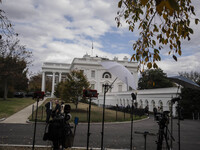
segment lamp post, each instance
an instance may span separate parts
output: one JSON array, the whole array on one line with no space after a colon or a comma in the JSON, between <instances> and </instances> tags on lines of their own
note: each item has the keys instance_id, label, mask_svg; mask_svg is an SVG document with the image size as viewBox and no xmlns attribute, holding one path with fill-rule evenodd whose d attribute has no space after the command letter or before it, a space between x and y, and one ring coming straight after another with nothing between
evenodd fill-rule
<instances>
[{"instance_id":1,"label":"lamp post","mask_svg":"<svg viewBox=\"0 0 200 150\"><path fill-rule=\"evenodd\" d=\"M103 107L103 112L102 125L102 129L101 136L102 134L101 139L101 150L103 150L103 146L104 132L104 125L105 111L105 100L106 94L108 91L110 87L111 89L111 86L107 84L103 84L104 90L104 94Z\"/></svg>"},{"instance_id":2,"label":"lamp post","mask_svg":"<svg viewBox=\"0 0 200 150\"><path fill-rule=\"evenodd\" d=\"M130 144L130 150L132 150L132 143L133 139L132 141L133 137L133 106L136 101L136 94L132 93L131 92L132 102L131 115L131 137L130 141L131 139Z\"/></svg>"},{"instance_id":3,"label":"lamp post","mask_svg":"<svg viewBox=\"0 0 200 150\"><path fill-rule=\"evenodd\" d=\"M40 97L38 95L37 98L36 111L35 121L34 130L33 141L32 150L34 150L35 146L35 142L36 130L37 120L38 108L38 104Z\"/></svg>"},{"instance_id":4,"label":"lamp post","mask_svg":"<svg viewBox=\"0 0 200 150\"><path fill-rule=\"evenodd\" d=\"M107 84L103 84L104 89L104 93L103 108L103 112L102 125L101 140L101 150L103 150L103 146L104 134L104 125L105 111L105 100L106 94L110 88L111 90L112 88L112 86L117 79L117 76L115 79L110 85L106 83Z\"/></svg>"}]
</instances>

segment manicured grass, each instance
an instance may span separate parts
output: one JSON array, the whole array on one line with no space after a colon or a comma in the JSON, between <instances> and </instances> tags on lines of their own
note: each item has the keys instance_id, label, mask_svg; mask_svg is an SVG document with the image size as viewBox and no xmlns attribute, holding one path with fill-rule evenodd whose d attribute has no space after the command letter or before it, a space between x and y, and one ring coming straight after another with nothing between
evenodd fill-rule
<instances>
[{"instance_id":1,"label":"manicured grass","mask_svg":"<svg viewBox=\"0 0 200 150\"><path fill-rule=\"evenodd\" d=\"M31 99L33 98L9 98L6 100L2 100L4 99L0 98L0 118L6 118L17 112L26 107L34 103L36 101Z\"/></svg>"},{"instance_id":2,"label":"manicured grass","mask_svg":"<svg viewBox=\"0 0 200 150\"><path fill-rule=\"evenodd\" d=\"M72 103L67 103L70 104L72 109L71 110L71 114L73 118L72 121L73 123L74 118L77 117L79 118L79 122L87 122L89 106L89 104L81 103L78 104L78 108L76 109L74 104ZM130 121L131 119L131 117L129 113L124 113L119 111L117 112L113 110L106 109L105 112L105 122L112 122L121 121L119 122L126 121ZM102 120L103 108L101 107L95 106L97 105L92 105L91 108L91 119L90 117L91 122L101 122ZM46 115L45 108L44 106L48 100L47 101L43 103L43 105L39 107L38 112L38 120L41 121L45 121ZM142 117L136 116L134 114L134 120L136 120L141 119L146 117L144 116L140 116ZM34 120L34 118L32 119L32 116L31 116L28 118L31 120ZM35 116L35 112L34 114L33 116Z\"/></svg>"}]
</instances>

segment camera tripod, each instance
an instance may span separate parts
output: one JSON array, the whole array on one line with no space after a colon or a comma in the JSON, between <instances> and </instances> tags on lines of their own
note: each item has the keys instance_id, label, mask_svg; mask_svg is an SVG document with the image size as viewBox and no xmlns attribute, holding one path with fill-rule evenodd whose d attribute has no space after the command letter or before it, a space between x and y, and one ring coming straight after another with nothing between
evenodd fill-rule
<instances>
[{"instance_id":1,"label":"camera tripod","mask_svg":"<svg viewBox=\"0 0 200 150\"><path fill-rule=\"evenodd\" d=\"M143 132L135 131L135 134L142 134L144 137L144 150L146 150L146 146L147 144L146 145L147 135L149 135L155 136L157 135L153 133L149 133L148 131Z\"/></svg>"},{"instance_id":2,"label":"camera tripod","mask_svg":"<svg viewBox=\"0 0 200 150\"><path fill-rule=\"evenodd\" d=\"M159 119L158 125L159 124L158 141L156 142L157 144L157 150L162 150L163 143L163 139L165 139L166 144L167 148L167 150L170 150L170 147L168 142L168 138L170 135L170 137L174 142L175 140L171 134L168 128L168 118L164 117L162 117L160 121Z\"/></svg>"}]
</instances>

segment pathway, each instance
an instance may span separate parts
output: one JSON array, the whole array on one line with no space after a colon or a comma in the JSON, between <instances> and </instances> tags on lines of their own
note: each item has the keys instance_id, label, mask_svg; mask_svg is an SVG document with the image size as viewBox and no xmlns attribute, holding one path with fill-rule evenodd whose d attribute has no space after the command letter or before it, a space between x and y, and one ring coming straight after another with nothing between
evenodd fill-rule
<instances>
[{"instance_id":1,"label":"pathway","mask_svg":"<svg viewBox=\"0 0 200 150\"><path fill-rule=\"evenodd\" d=\"M1 123L10 123L15 124L13 123L18 124L27 124L28 117L32 114L32 105L30 105L29 106L14 114L4 120L5 121L0 122ZM38 106L39 106L48 98L46 97L43 99L45 100L39 101ZM33 105L34 105L34 108L36 108L37 103L36 101Z\"/></svg>"}]
</instances>

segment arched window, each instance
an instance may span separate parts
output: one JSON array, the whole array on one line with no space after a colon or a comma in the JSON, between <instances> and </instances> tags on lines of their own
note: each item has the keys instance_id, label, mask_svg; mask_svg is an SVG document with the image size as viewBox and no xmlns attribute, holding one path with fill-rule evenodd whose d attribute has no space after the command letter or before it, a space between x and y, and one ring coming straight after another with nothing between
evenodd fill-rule
<instances>
[{"instance_id":1,"label":"arched window","mask_svg":"<svg viewBox=\"0 0 200 150\"><path fill-rule=\"evenodd\" d=\"M170 112L171 106L171 102L170 100L167 102L167 106Z\"/></svg>"},{"instance_id":2,"label":"arched window","mask_svg":"<svg viewBox=\"0 0 200 150\"><path fill-rule=\"evenodd\" d=\"M159 99L158 106L158 112L161 112L162 114L163 110L163 102L160 100Z\"/></svg>"},{"instance_id":3,"label":"arched window","mask_svg":"<svg viewBox=\"0 0 200 150\"><path fill-rule=\"evenodd\" d=\"M145 106L149 106L148 100L145 100Z\"/></svg>"},{"instance_id":4,"label":"arched window","mask_svg":"<svg viewBox=\"0 0 200 150\"><path fill-rule=\"evenodd\" d=\"M108 72L104 72L102 76L102 78L112 78L111 74Z\"/></svg>"},{"instance_id":5,"label":"arched window","mask_svg":"<svg viewBox=\"0 0 200 150\"><path fill-rule=\"evenodd\" d=\"M151 102L150 109L149 110L153 112L153 109L156 107L155 102L153 99Z\"/></svg>"},{"instance_id":6,"label":"arched window","mask_svg":"<svg viewBox=\"0 0 200 150\"><path fill-rule=\"evenodd\" d=\"M155 106L155 101L153 99L151 102L152 108L156 107Z\"/></svg>"},{"instance_id":7,"label":"arched window","mask_svg":"<svg viewBox=\"0 0 200 150\"><path fill-rule=\"evenodd\" d=\"M139 108L143 108L143 102L144 101L140 100L140 104Z\"/></svg>"},{"instance_id":8,"label":"arched window","mask_svg":"<svg viewBox=\"0 0 200 150\"><path fill-rule=\"evenodd\" d=\"M127 105L130 105L129 102L128 98L127 101Z\"/></svg>"}]
</instances>

